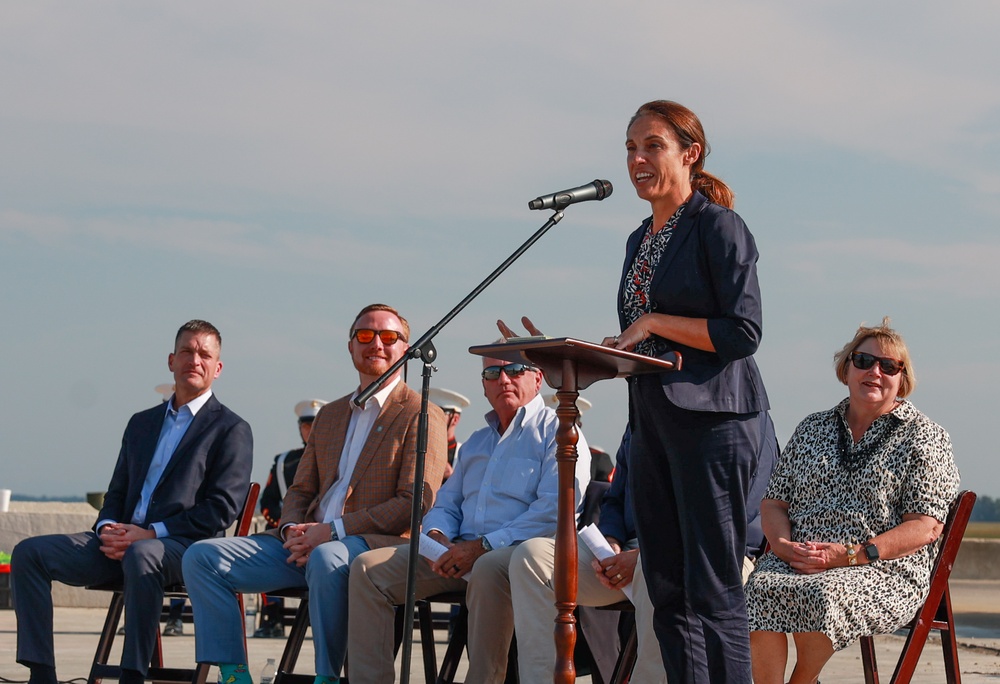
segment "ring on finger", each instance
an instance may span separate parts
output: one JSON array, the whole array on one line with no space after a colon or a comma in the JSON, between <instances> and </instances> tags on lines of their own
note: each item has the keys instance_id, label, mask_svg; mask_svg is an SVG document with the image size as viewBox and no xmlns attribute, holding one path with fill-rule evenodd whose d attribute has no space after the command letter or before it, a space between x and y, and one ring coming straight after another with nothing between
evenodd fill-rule
<instances>
[{"instance_id":1,"label":"ring on finger","mask_svg":"<svg viewBox=\"0 0 1000 684\"><path fill-rule=\"evenodd\" d=\"M623 577L621 573L617 573L616 576L615 576L618 581L620 581L624 578Z\"/></svg>"}]
</instances>

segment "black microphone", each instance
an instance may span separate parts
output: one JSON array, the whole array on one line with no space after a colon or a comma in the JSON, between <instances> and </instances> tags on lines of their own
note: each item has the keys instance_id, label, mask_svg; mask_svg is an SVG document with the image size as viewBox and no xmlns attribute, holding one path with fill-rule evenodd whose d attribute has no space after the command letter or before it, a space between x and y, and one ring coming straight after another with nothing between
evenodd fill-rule
<instances>
[{"instance_id":1,"label":"black microphone","mask_svg":"<svg viewBox=\"0 0 1000 684\"><path fill-rule=\"evenodd\" d=\"M609 181L598 179L589 184L540 197L530 201L528 205L530 210L549 209L555 209L560 210L571 204L579 202L594 200L601 200L612 194L613 188Z\"/></svg>"}]
</instances>

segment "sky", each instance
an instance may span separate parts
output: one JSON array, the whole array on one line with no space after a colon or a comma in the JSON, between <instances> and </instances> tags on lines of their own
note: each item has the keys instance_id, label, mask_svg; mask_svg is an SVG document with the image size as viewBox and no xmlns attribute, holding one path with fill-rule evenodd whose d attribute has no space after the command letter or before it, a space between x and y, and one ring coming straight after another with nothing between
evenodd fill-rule
<instances>
[{"instance_id":1,"label":"sky","mask_svg":"<svg viewBox=\"0 0 1000 684\"><path fill-rule=\"evenodd\" d=\"M988 424L996 415L1000 196L1000 58L995 37L1000 8L996 3L826 2L503 2L109 2L31 2L0 3L0 274L3 341L0 357L0 484L18 495L77 496L106 489L129 415L159 402L154 386L171 380L166 363L177 327L191 318L209 319L222 330L224 370L214 387L219 399L250 422L255 436L254 478L263 481L276 453L299 445L293 405L305 398L335 399L357 388L345 342L356 312L371 302L391 303L409 319L415 337L437 323L550 216L526 209L531 198L602 178L615 185L612 197L568 207L565 217L439 334L433 385L459 391L473 400L457 430L461 439L485 423L479 361L467 349L498 337L495 321L528 315L546 334L597 341L618 331L615 298L626 236L650 213L627 180L624 143L626 123L640 104L652 99L675 99L699 113L712 148L705 168L727 181L758 244L765 331L758 358L782 446L805 415L831 407L847 394L832 372L832 357L862 323L875 324L888 314L911 348L918 383L912 402L950 432L965 488L1000 497L1000 471ZM625 382L599 382L583 393L595 406L582 416L588 441L613 453L627 419ZM419 386L420 365L410 363L410 383Z\"/></svg>"}]
</instances>

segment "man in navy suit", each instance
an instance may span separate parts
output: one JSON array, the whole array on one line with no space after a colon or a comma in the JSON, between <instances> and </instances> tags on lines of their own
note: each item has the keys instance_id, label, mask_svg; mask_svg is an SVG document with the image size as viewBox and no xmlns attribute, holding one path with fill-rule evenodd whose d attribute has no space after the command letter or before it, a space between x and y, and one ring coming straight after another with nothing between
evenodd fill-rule
<instances>
[{"instance_id":1,"label":"man in navy suit","mask_svg":"<svg viewBox=\"0 0 1000 684\"><path fill-rule=\"evenodd\" d=\"M12 590L18 630L17 661L30 669L30 684L56 684L51 587L52 580L79 587L117 581L124 584L125 626L121 683L134 684L144 681L155 642L165 586L182 582L181 558L186 548L197 540L223 535L236 518L248 488L252 462L252 437L249 425L212 396L211 385L222 371L220 332L207 321L191 320L179 329L167 363L176 383L173 397L166 403L133 415L124 433L120 453L94 530L75 534L48 535L25 539L14 548L11 564Z\"/></svg>"}]
</instances>

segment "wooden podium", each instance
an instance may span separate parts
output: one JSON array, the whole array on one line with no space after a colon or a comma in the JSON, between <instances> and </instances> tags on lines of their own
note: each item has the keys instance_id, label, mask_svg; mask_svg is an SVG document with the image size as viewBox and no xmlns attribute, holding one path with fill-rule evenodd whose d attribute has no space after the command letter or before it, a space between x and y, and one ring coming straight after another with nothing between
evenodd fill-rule
<instances>
[{"instance_id":1,"label":"wooden podium","mask_svg":"<svg viewBox=\"0 0 1000 684\"><path fill-rule=\"evenodd\" d=\"M577 585L577 539L575 519L575 475L578 435L577 424L579 413L576 403L580 391L600 380L680 369L681 363L680 354L674 354L672 359L653 358L570 338L527 337L510 339L505 343L469 347L470 353L511 362L529 363L543 370L547 384L557 390L559 427L557 433L558 487L558 516L555 549L555 596L558 613L555 622L556 659L554 680L555 684L569 684L575 681L573 654L576 640L575 616Z\"/></svg>"}]
</instances>

